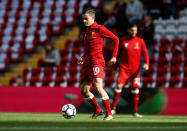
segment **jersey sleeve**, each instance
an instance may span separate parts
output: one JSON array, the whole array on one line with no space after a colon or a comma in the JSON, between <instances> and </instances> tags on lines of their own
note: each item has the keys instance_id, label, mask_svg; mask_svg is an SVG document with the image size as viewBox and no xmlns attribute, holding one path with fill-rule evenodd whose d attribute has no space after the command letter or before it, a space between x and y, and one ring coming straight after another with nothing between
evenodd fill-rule
<instances>
[{"instance_id":1,"label":"jersey sleeve","mask_svg":"<svg viewBox=\"0 0 187 131\"><path fill-rule=\"evenodd\" d=\"M105 27L104 26L100 26L99 31L100 35L106 38L111 39L114 44L115 44L114 47L113 53L112 57L116 57L115 58L117 57L119 42L119 38L116 36L110 31Z\"/></svg>"},{"instance_id":2,"label":"jersey sleeve","mask_svg":"<svg viewBox=\"0 0 187 131\"><path fill-rule=\"evenodd\" d=\"M149 57L146 46L145 42L142 38L142 43L141 41L142 45L142 51L144 58L145 64L148 64L149 66Z\"/></svg>"}]
</instances>

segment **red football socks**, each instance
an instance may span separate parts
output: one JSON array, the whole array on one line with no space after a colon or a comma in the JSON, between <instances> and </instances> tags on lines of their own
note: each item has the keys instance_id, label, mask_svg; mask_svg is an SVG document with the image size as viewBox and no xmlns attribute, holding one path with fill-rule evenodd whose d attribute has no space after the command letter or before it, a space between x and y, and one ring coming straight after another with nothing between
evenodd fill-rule
<instances>
[{"instance_id":1,"label":"red football socks","mask_svg":"<svg viewBox=\"0 0 187 131\"><path fill-rule=\"evenodd\" d=\"M134 112L137 112L138 108L139 100L139 90L137 91L138 90L133 90L132 92L132 96L133 108Z\"/></svg>"},{"instance_id":2,"label":"red football socks","mask_svg":"<svg viewBox=\"0 0 187 131\"><path fill-rule=\"evenodd\" d=\"M98 113L101 112L101 109L96 100L94 96L93 97L88 100L88 101L94 108L94 112Z\"/></svg>"},{"instance_id":3,"label":"red football socks","mask_svg":"<svg viewBox=\"0 0 187 131\"><path fill-rule=\"evenodd\" d=\"M114 108L116 108L119 97L120 99L121 92L119 93L120 92L115 92L113 97L113 101L112 106Z\"/></svg>"},{"instance_id":4,"label":"red football socks","mask_svg":"<svg viewBox=\"0 0 187 131\"><path fill-rule=\"evenodd\" d=\"M111 111L109 98L108 97L106 98L102 98L104 106L106 110L107 115L112 115Z\"/></svg>"},{"instance_id":5,"label":"red football socks","mask_svg":"<svg viewBox=\"0 0 187 131\"><path fill-rule=\"evenodd\" d=\"M115 88L113 99L112 107L115 108L116 108L119 97L120 99L121 91L123 90Z\"/></svg>"}]
</instances>

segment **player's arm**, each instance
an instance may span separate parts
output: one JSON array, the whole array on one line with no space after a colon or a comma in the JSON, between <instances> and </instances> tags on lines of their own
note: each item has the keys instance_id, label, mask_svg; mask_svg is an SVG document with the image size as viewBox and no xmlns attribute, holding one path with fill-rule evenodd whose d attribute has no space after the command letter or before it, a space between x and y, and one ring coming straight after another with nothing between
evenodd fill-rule
<instances>
[{"instance_id":1,"label":"player's arm","mask_svg":"<svg viewBox=\"0 0 187 131\"><path fill-rule=\"evenodd\" d=\"M142 38L142 51L144 58L145 63L143 67L146 71L147 70L149 69L149 57L148 53L145 42Z\"/></svg>"},{"instance_id":2,"label":"player's arm","mask_svg":"<svg viewBox=\"0 0 187 131\"><path fill-rule=\"evenodd\" d=\"M116 36L110 31L105 27L104 26L100 26L99 32L100 30L100 35L106 38L107 38L111 39L114 44L114 48L111 60L108 62L111 64L115 64L117 60L116 57L117 57L119 42L119 38Z\"/></svg>"}]
</instances>

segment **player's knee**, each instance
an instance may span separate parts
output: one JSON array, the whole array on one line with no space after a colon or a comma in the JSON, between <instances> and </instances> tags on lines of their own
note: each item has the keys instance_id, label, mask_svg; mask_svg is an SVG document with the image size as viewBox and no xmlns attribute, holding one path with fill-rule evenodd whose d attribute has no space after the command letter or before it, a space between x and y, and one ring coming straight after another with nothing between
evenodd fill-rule
<instances>
[{"instance_id":1,"label":"player's knee","mask_svg":"<svg viewBox=\"0 0 187 131\"><path fill-rule=\"evenodd\" d=\"M84 97L88 97L89 96L89 92L85 89L81 88L80 93L81 91L81 93Z\"/></svg>"},{"instance_id":2,"label":"player's knee","mask_svg":"<svg viewBox=\"0 0 187 131\"><path fill-rule=\"evenodd\" d=\"M117 87L117 89L121 90L123 88L123 84L118 84Z\"/></svg>"},{"instance_id":3,"label":"player's knee","mask_svg":"<svg viewBox=\"0 0 187 131\"><path fill-rule=\"evenodd\" d=\"M81 86L80 93L85 97L89 96L89 86L84 84L82 85Z\"/></svg>"}]
</instances>

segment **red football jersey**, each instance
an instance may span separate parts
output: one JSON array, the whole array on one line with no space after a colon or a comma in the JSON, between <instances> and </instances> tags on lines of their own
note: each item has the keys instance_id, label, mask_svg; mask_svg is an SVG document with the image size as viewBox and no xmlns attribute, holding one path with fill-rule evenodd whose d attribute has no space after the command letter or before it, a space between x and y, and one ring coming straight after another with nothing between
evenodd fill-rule
<instances>
[{"instance_id":1,"label":"red football jersey","mask_svg":"<svg viewBox=\"0 0 187 131\"><path fill-rule=\"evenodd\" d=\"M94 65L102 63L105 63L103 55L103 37L111 39L115 45L112 57L116 57L117 55L119 43L119 40L117 36L116 36L106 28L104 26L100 25L98 25L95 21L91 26L87 27L84 39L84 56L82 57L84 60L84 64L90 64Z\"/></svg>"},{"instance_id":2,"label":"red football jersey","mask_svg":"<svg viewBox=\"0 0 187 131\"><path fill-rule=\"evenodd\" d=\"M144 60L146 64L149 64L149 58L145 43L143 39L137 36L132 38L129 36L127 36L120 39L120 68L125 69L125 71L130 72L128 73L133 73L137 72L140 68L141 56L142 55L144 56Z\"/></svg>"}]
</instances>

